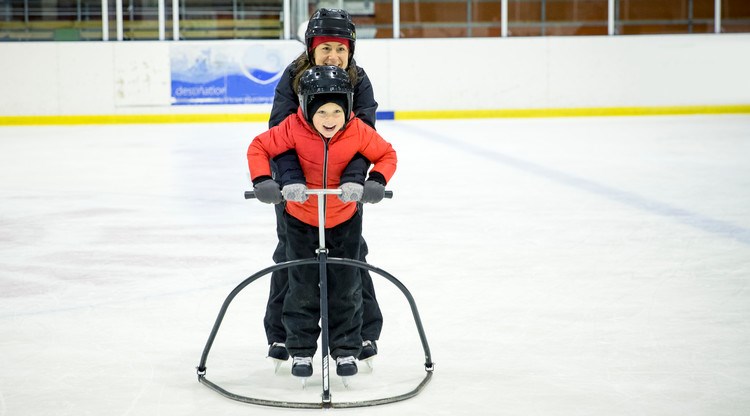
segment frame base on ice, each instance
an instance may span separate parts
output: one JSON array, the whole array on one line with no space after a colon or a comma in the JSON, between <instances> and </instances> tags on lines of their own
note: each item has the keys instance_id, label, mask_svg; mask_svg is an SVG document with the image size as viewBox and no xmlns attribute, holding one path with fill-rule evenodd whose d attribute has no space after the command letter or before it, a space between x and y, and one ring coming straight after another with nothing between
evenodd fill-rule
<instances>
[{"instance_id":1,"label":"frame base on ice","mask_svg":"<svg viewBox=\"0 0 750 416\"><path fill-rule=\"evenodd\" d=\"M324 242L325 222L324 215L319 214L319 237L320 245L317 258L294 260L280 263L262 270L244 280L228 295L221 308L204 349L197 371L199 382L229 399L252 404L267 406L289 408L343 408L366 407L392 403L412 398L421 392L431 379L434 368L425 334L414 299L406 287L392 275L367 263L350 259L328 258ZM278 270L309 264L318 264L320 270L322 345L321 351L323 363L323 390L320 402L297 402L273 400L244 396L230 392L206 378L206 361L221 324L229 306L235 297L247 286L261 277ZM426 373L423 379L414 389L399 395L367 400L335 403L332 399L329 385L328 356L327 269L327 264L345 265L368 270L384 277L399 288L409 302L424 351L425 361L424 365ZM341 193L340 189L323 189L319 190L307 190L308 194L324 195ZM319 213L324 213L324 198L319 197ZM254 198L253 192L245 192L245 198ZM392 196L388 190L387 197Z\"/></svg>"},{"instance_id":2,"label":"frame base on ice","mask_svg":"<svg viewBox=\"0 0 750 416\"><path fill-rule=\"evenodd\" d=\"M245 396L233 393L223 388L206 378L206 363L209 352L228 308L234 298L247 286L254 281L265 275L281 269L302 265L320 263L319 259L312 259L295 260L281 263L263 270L249 277L237 286L229 295L222 306L203 352L197 371L199 382L222 395L230 399L246 403L266 406L290 408L341 408L366 407L392 403L412 398L421 392L431 379L434 367L426 338L414 299L406 287L396 278L383 270L357 260L334 258L327 258L326 262L332 264L342 264L362 268L385 277L400 289L409 302L421 340L425 356L425 375L421 382L412 390L399 395L369 400L348 402L333 402L329 391L320 402L298 402L269 400Z\"/></svg>"}]
</instances>

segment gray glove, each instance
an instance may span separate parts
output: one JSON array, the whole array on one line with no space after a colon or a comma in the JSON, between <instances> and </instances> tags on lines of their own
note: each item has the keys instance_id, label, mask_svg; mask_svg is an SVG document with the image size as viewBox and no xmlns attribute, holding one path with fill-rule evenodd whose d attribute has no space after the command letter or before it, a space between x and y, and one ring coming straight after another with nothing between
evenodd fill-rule
<instances>
[{"instance_id":1,"label":"gray glove","mask_svg":"<svg viewBox=\"0 0 750 416\"><path fill-rule=\"evenodd\" d=\"M277 204L282 201L282 195L280 191L280 188L278 183L271 179L268 179L258 183L254 186L255 198L264 203Z\"/></svg>"},{"instance_id":2,"label":"gray glove","mask_svg":"<svg viewBox=\"0 0 750 416\"><path fill-rule=\"evenodd\" d=\"M341 195L338 196L341 201L346 202L358 201L362 198L364 186L354 182L347 182L340 185L339 189L343 190L342 191Z\"/></svg>"},{"instance_id":3,"label":"gray glove","mask_svg":"<svg viewBox=\"0 0 750 416\"><path fill-rule=\"evenodd\" d=\"M286 185L282 188L281 192L285 200L290 201L302 203L308 199L308 195L306 194L307 188L305 184L295 183Z\"/></svg>"},{"instance_id":4,"label":"gray glove","mask_svg":"<svg viewBox=\"0 0 750 416\"><path fill-rule=\"evenodd\" d=\"M367 180L364 185L364 189L362 197L360 201L363 203L378 203L384 198L385 194L385 186L376 181L372 180Z\"/></svg>"}]
</instances>

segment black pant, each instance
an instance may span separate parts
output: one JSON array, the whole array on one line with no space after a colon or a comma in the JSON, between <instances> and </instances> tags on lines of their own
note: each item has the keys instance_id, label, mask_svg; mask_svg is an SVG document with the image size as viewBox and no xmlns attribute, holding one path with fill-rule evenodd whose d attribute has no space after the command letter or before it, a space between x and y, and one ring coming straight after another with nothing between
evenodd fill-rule
<instances>
[{"instance_id":1,"label":"black pant","mask_svg":"<svg viewBox=\"0 0 750 416\"><path fill-rule=\"evenodd\" d=\"M264 321L264 326L268 343L285 342L286 338L286 331L282 323L282 308L288 288L288 269L283 269L272 273L270 287L270 291ZM368 271L364 269L356 269L360 275L362 282L363 321L361 334L363 340L379 340L383 323L383 317L376 297L372 279ZM273 262L279 263L287 260L286 251L286 231L287 225L284 219L285 211L284 204L276 204L275 208L277 220L277 229L278 243L273 256ZM358 260L365 262L368 249L365 240L360 238L360 253ZM314 257L314 252L307 256Z\"/></svg>"},{"instance_id":2,"label":"black pant","mask_svg":"<svg viewBox=\"0 0 750 416\"><path fill-rule=\"evenodd\" d=\"M362 282L356 267L328 264L327 271L328 319L330 354L334 359L340 356L358 356L362 345L361 329L362 323ZM313 356L317 348L317 342L321 329L318 325L320 318L320 277L318 264L290 267L288 275L288 289L282 309L282 318L286 331L286 348L292 356ZM359 258L359 253L362 224L361 212L357 211L353 217L345 222L332 228L326 229L325 236L325 243L329 257L352 258ZM319 246L319 228L308 225L285 213L287 228L286 254L289 260L310 258Z\"/></svg>"}]
</instances>

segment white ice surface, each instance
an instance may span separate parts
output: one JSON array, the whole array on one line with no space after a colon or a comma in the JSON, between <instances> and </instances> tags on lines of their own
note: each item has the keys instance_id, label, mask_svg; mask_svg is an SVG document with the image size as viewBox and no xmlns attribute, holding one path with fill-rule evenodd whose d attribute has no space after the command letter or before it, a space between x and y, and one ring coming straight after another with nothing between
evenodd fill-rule
<instances>
[{"instance_id":1,"label":"white ice surface","mask_svg":"<svg viewBox=\"0 0 750 416\"><path fill-rule=\"evenodd\" d=\"M366 208L364 233L370 248L369 262L397 276L414 294L436 365L433 380L418 397L396 404L356 410L328 410L339 415L568 415L575 416L664 415L750 415L750 116L696 116L692 117L595 118L431 121L380 121L377 128L399 152L399 168L390 185L395 199ZM0 127L0 415L288 415L312 412L259 407L228 400L198 383L195 368L222 302L241 280L270 264L275 241L273 207L241 198L249 183L244 152L251 139L265 128L263 123L240 124ZM239 393L280 400L318 401L320 391L319 368L304 392L285 364L274 377L261 324L269 279L265 277L245 288L232 304L207 363L209 379ZM376 286L386 321L374 372L363 369L346 391L334 375L331 388L335 402L400 393L416 385L424 374L422 352L411 314L402 296L391 283L376 277Z\"/></svg>"}]
</instances>

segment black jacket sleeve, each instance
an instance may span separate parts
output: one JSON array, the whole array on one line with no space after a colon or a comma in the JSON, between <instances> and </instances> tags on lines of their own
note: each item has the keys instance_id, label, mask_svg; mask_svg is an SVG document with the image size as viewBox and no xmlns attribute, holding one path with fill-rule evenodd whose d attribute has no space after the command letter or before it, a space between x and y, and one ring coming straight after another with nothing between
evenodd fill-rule
<instances>
[{"instance_id":1,"label":"black jacket sleeve","mask_svg":"<svg viewBox=\"0 0 750 416\"><path fill-rule=\"evenodd\" d=\"M297 94L293 89L292 82L294 67L294 63L291 63L284 71L275 89L273 103L269 121L269 129L279 124L290 115L296 113L299 106L299 102Z\"/></svg>"},{"instance_id":2,"label":"black jacket sleeve","mask_svg":"<svg viewBox=\"0 0 750 416\"><path fill-rule=\"evenodd\" d=\"M361 67L357 67L358 71L358 81L354 89L354 96L353 111L357 117L375 129L376 113L378 105L374 98L374 94L372 85L365 71ZM371 162L362 155L358 153L350 162L344 170L341 177L340 183L353 182L364 184Z\"/></svg>"},{"instance_id":3,"label":"black jacket sleeve","mask_svg":"<svg viewBox=\"0 0 750 416\"><path fill-rule=\"evenodd\" d=\"M363 185L365 181L371 162L364 156L359 153L357 153L348 164L341 175L340 182L341 184L349 182L354 182Z\"/></svg>"},{"instance_id":4,"label":"black jacket sleeve","mask_svg":"<svg viewBox=\"0 0 750 416\"><path fill-rule=\"evenodd\" d=\"M354 89L354 96L353 111L357 117L375 129L376 113L378 103L375 101L373 89L372 85L365 71L361 67L357 67L358 71L358 81Z\"/></svg>"},{"instance_id":5,"label":"black jacket sleeve","mask_svg":"<svg viewBox=\"0 0 750 416\"><path fill-rule=\"evenodd\" d=\"M306 184L306 179L302 170L297 153L292 149L277 156L273 159L271 164L274 177L282 187L289 184L297 183Z\"/></svg>"}]
</instances>

